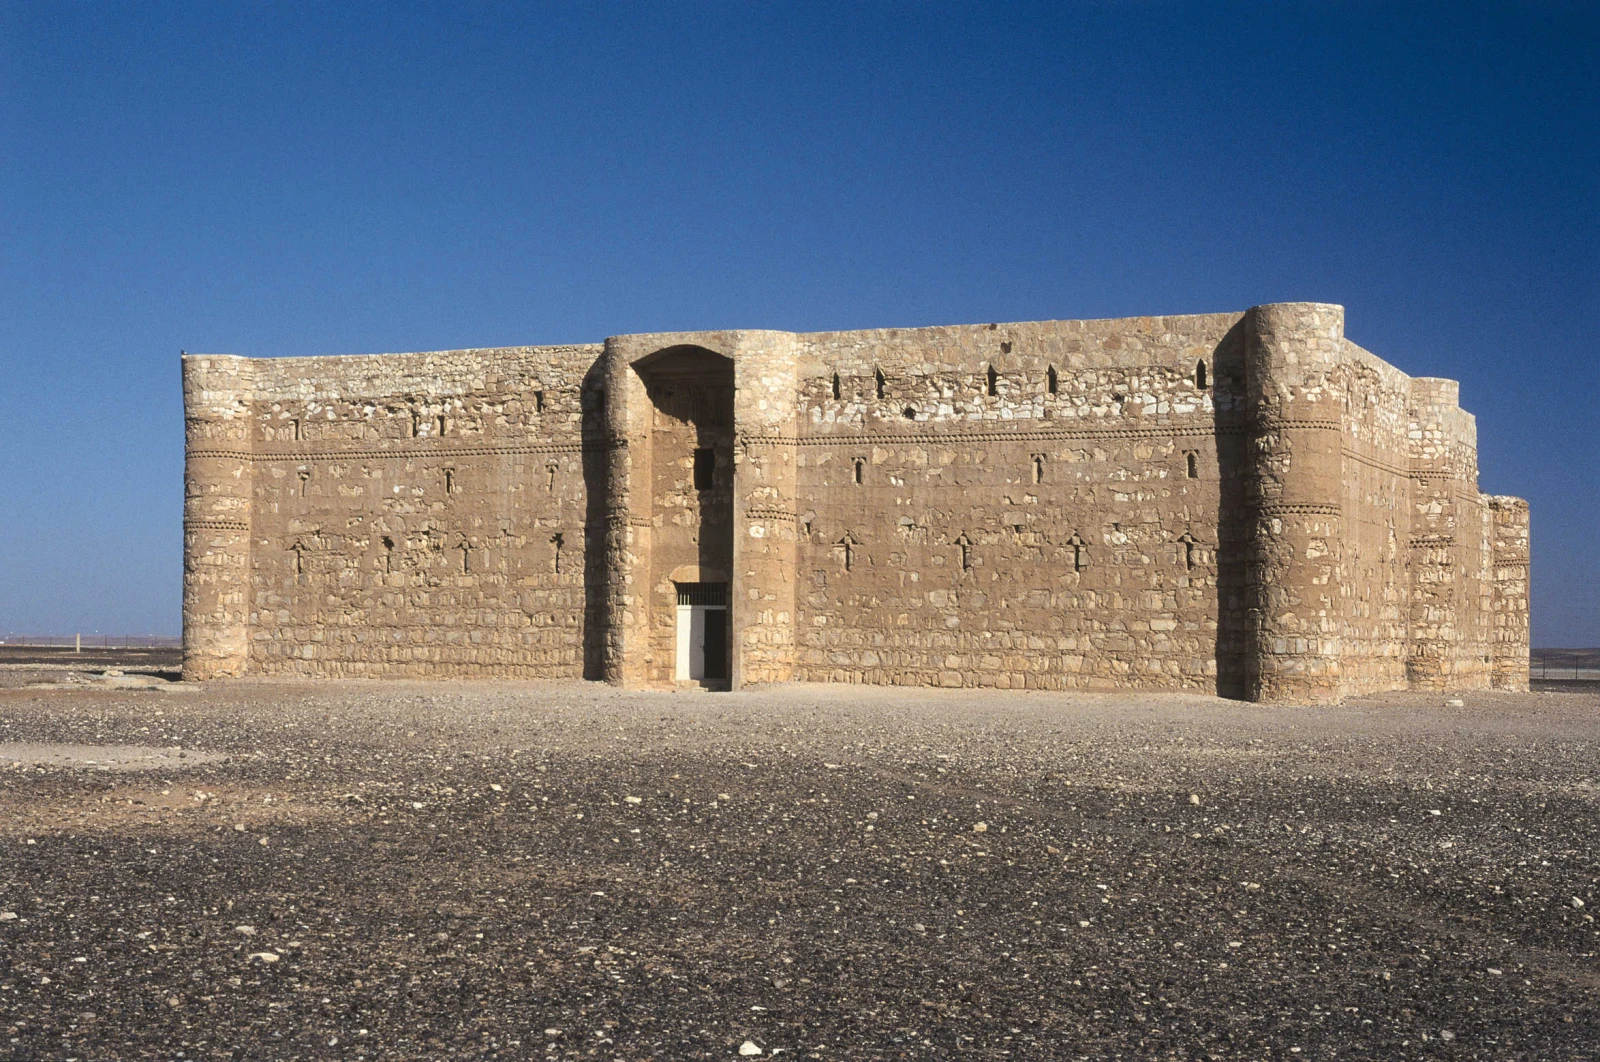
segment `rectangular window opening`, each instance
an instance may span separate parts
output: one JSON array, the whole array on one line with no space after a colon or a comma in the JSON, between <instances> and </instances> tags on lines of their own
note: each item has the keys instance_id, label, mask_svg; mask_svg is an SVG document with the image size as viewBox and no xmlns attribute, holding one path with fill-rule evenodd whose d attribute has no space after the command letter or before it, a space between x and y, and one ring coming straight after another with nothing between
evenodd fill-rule
<instances>
[{"instance_id":1,"label":"rectangular window opening","mask_svg":"<svg viewBox=\"0 0 1600 1062\"><path fill-rule=\"evenodd\" d=\"M694 451L693 460L693 485L696 490L709 490L713 487L715 475L715 457L713 448L698 448Z\"/></svg>"},{"instance_id":2,"label":"rectangular window opening","mask_svg":"<svg viewBox=\"0 0 1600 1062\"><path fill-rule=\"evenodd\" d=\"M677 592L677 603L682 606L726 607L728 603L728 584L724 582L712 583L694 583L680 582L674 584Z\"/></svg>"}]
</instances>

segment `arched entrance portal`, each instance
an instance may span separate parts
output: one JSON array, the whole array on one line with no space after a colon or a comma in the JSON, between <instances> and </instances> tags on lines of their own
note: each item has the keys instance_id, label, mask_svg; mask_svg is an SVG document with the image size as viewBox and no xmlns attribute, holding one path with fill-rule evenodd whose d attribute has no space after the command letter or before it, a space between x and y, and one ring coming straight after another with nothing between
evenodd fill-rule
<instances>
[{"instance_id":1,"label":"arched entrance portal","mask_svg":"<svg viewBox=\"0 0 1600 1062\"><path fill-rule=\"evenodd\" d=\"M726 689L730 679L731 635L729 581L733 568L734 498L734 361L698 346L679 346L660 351L632 364L649 398L648 460L650 496L650 522L648 631L650 683L691 683Z\"/></svg>"}]
</instances>

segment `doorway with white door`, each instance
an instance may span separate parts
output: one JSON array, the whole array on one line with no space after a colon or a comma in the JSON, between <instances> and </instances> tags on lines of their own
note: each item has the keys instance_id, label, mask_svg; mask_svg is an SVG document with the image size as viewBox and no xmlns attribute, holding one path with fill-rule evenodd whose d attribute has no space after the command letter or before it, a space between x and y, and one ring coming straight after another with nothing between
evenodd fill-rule
<instances>
[{"instance_id":1,"label":"doorway with white door","mask_svg":"<svg viewBox=\"0 0 1600 1062\"><path fill-rule=\"evenodd\" d=\"M728 583L676 583L677 595L675 680L679 682L693 682L709 687L727 686L729 679Z\"/></svg>"}]
</instances>

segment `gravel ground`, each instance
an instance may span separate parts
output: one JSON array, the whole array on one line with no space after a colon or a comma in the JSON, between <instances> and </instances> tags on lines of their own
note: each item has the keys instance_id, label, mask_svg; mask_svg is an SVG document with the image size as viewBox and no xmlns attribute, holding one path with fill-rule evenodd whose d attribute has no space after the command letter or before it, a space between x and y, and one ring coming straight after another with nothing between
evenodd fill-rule
<instances>
[{"instance_id":1,"label":"gravel ground","mask_svg":"<svg viewBox=\"0 0 1600 1062\"><path fill-rule=\"evenodd\" d=\"M1595 692L1441 696L1395 695L1322 710L1265 708L1193 696L1008 694L804 686L726 694L624 693L592 684L234 682L177 690L0 688L0 742L18 748L127 745L194 754L94 763L33 754L0 762L0 1057L114 1059L712 1058L973 1059L1591 1059L1600 1054L1600 933L1596 927L1600 698Z\"/></svg>"},{"instance_id":2,"label":"gravel ground","mask_svg":"<svg viewBox=\"0 0 1600 1062\"><path fill-rule=\"evenodd\" d=\"M181 670L182 650L176 647L142 648L111 647L107 648L90 647L78 652L70 647L9 645L0 643L0 686L17 684L16 671L36 673L50 679L59 679L62 672L94 673L107 668L121 670L128 674L156 674L176 680Z\"/></svg>"}]
</instances>

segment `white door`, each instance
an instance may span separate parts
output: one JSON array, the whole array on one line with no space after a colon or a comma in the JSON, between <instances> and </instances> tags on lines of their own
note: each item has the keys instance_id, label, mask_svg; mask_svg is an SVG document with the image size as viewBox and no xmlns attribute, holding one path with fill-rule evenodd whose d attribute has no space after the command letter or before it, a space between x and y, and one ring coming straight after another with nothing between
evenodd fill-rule
<instances>
[{"instance_id":1,"label":"white door","mask_svg":"<svg viewBox=\"0 0 1600 1062\"><path fill-rule=\"evenodd\" d=\"M677 608L676 633L676 657L675 678L680 681L703 678L704 670L704 607L680 604Z\"/></svg>"},{"instance_id":2,"label":"white door","mask_svg":"<svg viewBox=\"0 0 1600 1062\"><path fill-rule=\"evenodd\" d=\"M708 679L718 680L726 678L726 606L689 605L681 604L677 607L676 630L676 656L675 679L696 681ZM708 652L713 659L715 674L708 674L707 661Z\"/></svg>"}]
</instances>

